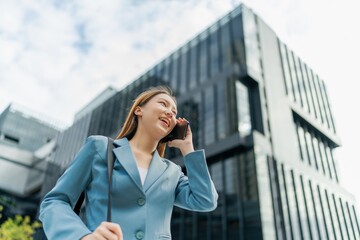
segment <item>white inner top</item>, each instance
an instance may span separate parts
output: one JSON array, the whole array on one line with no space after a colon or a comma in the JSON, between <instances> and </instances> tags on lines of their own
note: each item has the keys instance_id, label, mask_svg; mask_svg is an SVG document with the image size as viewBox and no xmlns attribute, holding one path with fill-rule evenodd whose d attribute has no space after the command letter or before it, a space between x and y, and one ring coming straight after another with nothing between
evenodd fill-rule
<instances>
[{"instance_id":1,"label":"white inner top","mask_svg":"<svg viewBox=\"0 0 360 240\"><path fill-rule=\"evenodd\" d=\"M142 168L138 166L138 169L140 176L142 184L143 186L148 172L148 169L144 168Z\"/></svg>"}]
</instances>

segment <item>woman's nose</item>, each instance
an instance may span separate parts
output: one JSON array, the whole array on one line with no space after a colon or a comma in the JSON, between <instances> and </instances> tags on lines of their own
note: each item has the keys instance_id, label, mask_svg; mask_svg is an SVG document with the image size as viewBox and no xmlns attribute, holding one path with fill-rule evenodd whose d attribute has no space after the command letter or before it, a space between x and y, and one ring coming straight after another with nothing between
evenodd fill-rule
<instances>
[{"instance_id":1,"label":"woman's nose","mask_svg":"<svg viewBox=\"0 0 360 240\"><path fill-rule=\"evenodd\" d=\"M168 108L165 112L166 116L171 117L175 114L170 110Z\"/></svg>"}]
</instances>

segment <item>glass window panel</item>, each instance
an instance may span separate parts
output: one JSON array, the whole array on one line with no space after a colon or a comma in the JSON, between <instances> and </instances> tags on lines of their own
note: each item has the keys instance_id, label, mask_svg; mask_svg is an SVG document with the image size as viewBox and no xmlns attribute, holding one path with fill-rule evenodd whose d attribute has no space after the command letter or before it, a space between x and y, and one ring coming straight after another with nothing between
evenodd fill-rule
<instances>
[{"instance_id":1,"label":"glass window panel","mask_svg":"<svg viewBox=\"0 0 360 240\"><path fill-rule=\"evenodd\" d=\"M220 32L216 31L210 34L209 39L210 58L210 72L211 76L215 76L213 75L219 72L219 52L218 33Z\"/></svg>"},{"instance_id":2,"label":"glass window panel","mask_svg":"<svg viewBox=\"0 0 360 240\"><path fill-rule=\"evenodd\" d=\"M253 13L247 10L244 10L243 15L243 19L244 23L243 26L246 55L246 62L248 70L249 72L253 73L255 78L261 78L262 74L260 60L260 51L258 38L257 27L255 16Z\"/></svg>"},{"instance_id":3,"label":"glass window panel","mask_svg":"<svg viewBox=\"0 0 360 240\"><path fill-rule=\"evenodd\" d=\"M205 135L204 139L205 141L205 145L209 145L215 141L215 118L214 95L214 91L212 87L208 87L210 88L205 89L204 96L204 102L203 100L204 108L204 131Z\"/></svg>"},{"instance_id":4,"label":"glass window panel","mask_svg":"<svg viewBox=\"0 0 360 240\"><path fill-rule=\"evenodd\" d=\"M199 65L198 62L198 44L197 40L193 40L191 43L190 53L189 66L189 86L191 90L197 86L198 78L197 74Z\"/></svg>"},{"instance_id":5,"label":"glass window panel","mask_svg":"<svg viewBox=\"0 0 360 240\"><path fill-rule=\"evenodd\" d=\"M305 86L307 97L309 101L309 109L315 118L317 118L317 111L315 107L315 101L312 87L310 81L309 71L307 66L303 61L301 66L303 74Z\"/></svg>"},{"instance_id":6,"label":"glass window panel","mask_svg":"<svg viewBox=\"0 0 360 240\"><path fill-rule=\"evenodd\" d=\"M172 67L171 76L170 86L176 94L178 90L177 85L178 81L179 69L179 53L177 52L176 51L173 55Z\"/></svg>"},{"instance_id":7,"label":"glass window panel","mask_svg":"<svg viewBox=\"0 0 360 240\"><path fill-rule=\"evenodd\" d=\"M290 72L292 84L294 95L295 102L299 103L300 105L301 101L300 98L299 87L298 80L296 74L296 70L295 65L293 52L290 50L288 50L288 59L290 68Z\"/></svg>"},{"instance_id":8,"label":"glass window panel","mask_svg":"<svg viewBox=\"0 0 360 240\"><path fill-rule=\"evenodd\" d=\"M326 108L327 108L328 115L330 127L331 131L332 129L335 134L336 132L336 131L333 117L331 109L327 92L326 86L324 82L325 81L321 81L320 83L321 85L324 99Z\"/></svg>"},{"instance_id":9,"label":"glass window panel","mask_svg":"<svg viewBox=\"0 0 360 240\"><path fill-rule=\"evenodd\" d=\"M285 231L286 235L286 239L292 239L292 234L293 236L292 230L291 215L288 203L287 191L288 191L287 187L285 183L285 175L284 168L283 164L281 164L281 168L279 164L279 171L278 169L279 174L279 178L280 194L281 199L284 218Z\"/></svg>"},{"instance_id":10,"label":"glass window panel","mask_svg":"<svg viewBox=\"0 0 360 240\"><path fill-rule=\"evenodd\" d=\"M231 23L231 27L232 31L231 31L233 39L233 49L234 49L232 58L234 62L234 63L238 63L234 66L239 67L240 72L245 72L246 67L245 54L245 47L244 45L242 28L238 26L242 26L243 24L241 15L237 15L232 19Z\"/></svg>"},{"instance_id":11,"label":"glass window panel","mask_svg":"<svg viewBox=\"0 0 360 240\"><path fill-rule=\"evenodd\" d=\"M315 85L314 79L313 72L310 68L307 67L307 74L308 74L310 90L312 95L313 103L314 101L315 116L317 119L321 119L321 115L319 107L319 102L316 90Z\"/></svg>"},{"instance_id":12,"label":"glass window panel","mask_svg":"<svg viewBox=\"0 0 360 240\"><path fill-rule=\"evenodd\" d=\"M210 229L208 229L210 225L211 217L210 219L209 214L205 213L198 213L197 224L198 228L197 229L197 239L202 240L206 240L208 239L207 236ZM178 239L176 238L174 237L174 239Z\"/></svg>"},{"instance_id":13,"label":"glass window panel","mask_svg":"<svg viewBox=\"0 0 360 240\"><path fill-rule=\"evenodd\" d=\"M321 161L319 150L318 140L317 139L315 135L312 135L313 144L314 152L316 167L320 172L321 170L319 169L322 169L324 174L325 174L325 172L324 168L322 168Z\"/></svg>"},{"instance_id":14,"label":"glass window panel","mask_svg":"<svg viewBox=\"0 0 360 240\"><path fill-rule=\"evenodd\" d=\"M322 90L320 86L320 80L318 75L314 75L314 77L315 85L319 100L320 110L321 108L322 120L322 124L323 122L325 126L326 124L326 127L330 128L329 122L328 119L327 108L325 106Z\"/></svg>"},{"instance_id":15,"label":"glass window panel","mask_svg":"<svg viewBox=\"0 0 360 240\"><path fill-rule=\"evenodd\" d=\"M200 36L201 38L199 50L199 67L200 71L199 72L199 76L200 82L203 82L207 80L208 78L208 58L209 60L208 53L208 39L207 34L204 33Z\"/></svg>"},{"instance_id":16,"label":"glass window panel","mask_svg":"<svg viewBox=\"0 0 360 240\"><path fill-rule=\"evenodd\" d=\"M210 172L216 189L217 189L219 196L218 202L218 206L215 210L211 212L211 238L217 239L221 239L222 229L222 218L223 216L222 211L225 193L224 192L224 182L223 161L220 161L215 163L210 166Z\"/></svg>"},{"instance_id":17,"label":"glass window panel","mask_svg":"<svg viewBox=\"0 0 360 240\"><path fill-rule=\"evenodd\" d=\"M355 220L358 233L359 235L360 233L360 228L356 212L358 211L355 210L355 206L353 204L352 207L352 211L353 217Z\"/></svg>"},{"instance_id":18,"label":"glass window panel","mask_svg":"<svg viewBox=\"0 0 360 240\"><path fill-rule=\"evenodd\" d=\"M319 87L318 82L318 77L314 72L313 74L313 84L317 99L318 106L320 118L321 122L324 123L325 121L325 114L323 104Z\"/></svg>"},{"instance_id":19,"label":"glass window panel","mask_svg":"<svg viewBox=\"0 0 360 240\"><path fill-rule=\"evenodd\" d=\"M183 94L186 92L188 84L188 72L189 54L188 47L186 46L182 48L181 53L180 78L179 86L180 86L179 91L182 95Z\"/></svg>"},{"instance_id":20,"label":"glass window panel","mask_svg":"<svg viewBox=\"0 0 360 240\"><path fill-rule=\"evenodd\" d=\"M308 161L309 159L309 165L312 166L310 165L315 165L314 152L313 147L311 134L306 130L308 129L305 129L305 139L307 147L307 151L309 155Z\"/></svg>"},{"instance_id":21,"label":"glass window panel","mask_svg":"<svg viewBox=\"0 0 360 240\"><path fill-rule=\"evenodd\" d=\"M300 150L301 159L306 162L309 162L307 148L305 139L305 135L304 130L300 124L301 123L297 122L297 131L298 139Z\"/></svg>"},{"instance_id":22,"label":"glass window panel","mask_svg":"<svg viewBox=\"0 0 360 240\"><path fill-rule=\"evenodd\" d=\"M193 213L189 211L183 210L182 213L182 229L179 230L183 233L181 233L184 237L184 239L193 239L193 232L195 229L196 225L194 225L193 219L194 215Z\"/></svg>"},{"instance_id":23,"label":"glass window panel","mask_svg":"<svg viewBox=\"0 0 360 240\"><path fill-rule=\"evenodd\" d=\"M294 56L295 67L296 69L296 73L298 81L300 97L301 101L301 106L306 110L304 111L309 111L308 103L307 100L304 88L304 82L300 66L300 59L296 56Z\"/></svg>"},{"instance_id":24,"label":"glass window panel","mask_svg":"<svg viewBox=\"0 0 360 240\"><path fill-rule=\"evenodd\" d=\"M346 202L346 210L348 213L350 221L351 228L354 239L357 239L357 237L359 233L357 232L356 225L356 220L353 214L353 210L352 212L349 206L349 204L350 203Z\"/></svg>"},{"instance_id":25,"label":"glass window panel","mask_svg":"<svg viewBox=\"0 0 360 240\"><path fill-rule=\"evenodd\" d=\"M326 224L324 221L324 217L322 209L322 205L320 201L319 196L316 191L316 189L313 189L311 181L309 179L308 183L310 195L312 200L312 204L314 216L314 220L316 224L317 231L316 231L315 230L313 235L314 239L318 238L320 240L324 239L327 237L326 230ZM315 231L318 234L316 238L316 236Z\"/></svg>"},{"instance_id":26,"label":"glass window panel","mask_svg":"<svg viewBox=\"0 0 360 240\"><path fill-rule=\"evenodd\" d=\"M226 188L225 190L226 194L232 195L237 193L237 177L239 173L238 172L236 161L237 160L233 157L232 157L224 160L225 164L225 173L226 171L225 180L226 185L225 183Z\"/></svg>"},{"instance_id":27,"label":"glass window panel","mask_svg":"<svg viewBox=\"0 0 360 240\"><path fill-rule=\"evenodd\" d=\"M217 85L216 89L217 95L216 100L217 98L217 109L216 113L217 117L217 133L218 139L222 139L226 137L227 135L227 125L228 127L227 120L228 118L227 111L226 88L225 86L226 82L218 82Z\"/></svg>"},{"instance_id":28,"label":"glass window panel","mask_svg":"<svg viewBox=\"0 0 360 240\"><path fill-rule=\"evenodd\" d=\"M308 107L308 112L312 114L313 112L314 114L314 108L312 96L310 90L309 80L308 77L306 67L304 62L300 61L299 63L300 63L301 74L303 78L304 91L304 95L305 94Z\"/></svg>"},{"instance_id":29,"label":"glass window panel","mask_svg":"<svg viewBox=\"0 0 360 240\"><path fill-rule=\"evenodd\" d=\"M161 62L154 67L154 74L155 78L160 80L160 82L162 82L162 78L164 69L164 61Z\"/></svg>"},{"instance_id":30,"label":"glass window panel","mask_svg":"<svg viewBox=\"0 0 360 240\"><path fill-rule=\"evenodd\" d=\"M293 181L293 183L295 191L295 197L297 208L298 218L301 236L302 239L310 239L310 235L308 226L307 221L305 205L303 199L303 195L301 186L299 180L299 176L292 171L291 170Z\"/></svg>"},{"instance_id":31,"label":"glass window panel","mask_svg":"<svg viewBox=\"0 0 360 240\"><path fill-rule=\"evenodd\" d=\"M326 126L330 129L332 128L330 117L331 113L330 115L328 104L327 106L327 100L326 95L324 91L325 91L323 81L318 77L317 76L317 81L320 94L322 105L322 106L324 113L325 122Z\"/></svg>"},{"instance_id":32,"label":"glass window panel","mask_svg":"<svg viewBox=\"0 0 360 240\"><path fill-rule=\"evenodd\" d=\"M222 161L219 161L210 165L210 171L212 179L214 183L216 189L219 195L222 195L224 191L223 173L222 168Z\"/></svg>"},{"instance_id":33,"label":"glass window panel","mask_svg":"<svg viewBox=\"0 0 360 240\"><path fill-rule=\"evenodd\" d=\"M340 214L343 219L344 224L344 228L343 228L346 233L347 238L350 239L354 239L351 233L351 226L349 217L347 213L346 208L345 201L344 204L341 198L339 198L339 203L338 201L341 211L340 209Z\"/></svg>"},{"instance_id":34,"label":"glass window panel","mask_svg":"<svg viewBox=\"0 0 360 240\"><path fill-rule=\"evenodd\" d=\"M337 171L333 155L332 149L328 146L326 146L326 151L329 162L329 163L331 166L332 172L334 176L336 181L338 182L338 178Z\"/></svg>"},{"instance_id":35,"label":"glass window panel","mask_svg":"<svg viewBox=\"0 0 360 240\"><path fill-rule=\"evenodd\" d=\"M322 141L322 139L318 139L319 151L321 159L322 167L323 167L323 171L325 175L330 177L331 178L329 175L328 168L329 170L327 163L328 165L324 144Z\"/></svg>"},{"instance_id":36,"label":"glass window panel","mask_svg":"<svg viewBox=\"0 0 360 240\"><path fill-rule=\"evenodd\" d=\"M291 99L295 101L295 100L292 89L291 76L290 76L288 59L287 56L287 52L286 45L279 41L281 57L283 73L284 75L285 87L286 93L290 98Z\"/></svg>"},{"instance_id":37,"label":"glass window panel","mask_svg":"<svg viewBox=\"0 0 360 240\"><path fill-rule=\"evenodd\" d=\"M238 184L239 182L239 173L237 161L237 157L231 157L224 160L225 174L226 172L225 178L225 182L226 204L226 215L227 219L226 223L227 229L227 239L238 239L240 235L240 231L239 228L240 224L239 205L238 201L240 201L239 188Z\"/></svg>"},{"instance_id":38,"label":"glass window panel","mask_svg":"<svg viewBox=\"0 0 360 240\"><path fill-rule=\"evenodd\" d=\"M197 94L195 94L193 98L191 100L191 110L192 108L191 115L191 130L193 134L194 147L197 149L205 147L204 146L204 118L203 103L201 93Z\"/></svg>"},{"instance_id":39,"label":"glass window panel","mask_svg":"<svg viewBox=\"0 0 360 240\"><path fill-rule=\"evenodd\" d=\"M334 235L336 238L337 239L341 239L341 235L338 223L338 221L336 213L336 209L334 205L334 203L331 197L331 194L328 194L327 190L325 190L325 195L327 203L329 207L330 216L332 221L332 226Z\"/></svg>"},{"instance_id":40,"label":"glass window panel","mask_svg":"<svg viewBox=\"0 0 360 240\"><path fill-rule=\"evenodd\" d=\"M237 101L238 121L238 130L242 136L245 136L251 133L251 121L250 110L249 101L248 90L246 86L240 82L236 80L236 95Z\"/></svg>"},{"instance_id":41,"label":"glass window panel","mask_svg":"<svg viewBox=\"0 0 360 240\"><path fill-rule=\"evenodd\" d=\"M309 190L308 185L306 185L306 180L304 180L302 176L300 176L300 180L302 191L302 195L304 203L305 207L306 217L306 226L308 230L310 238L311 239L318 239L318 234L317 230L316 221L315 215L313 209L313 203Z\"/></svg>"},{"instance_id":42,"label":"glass window panel","mask_svg":"<svg viewBox=\"0 0 360 240\"><path fill-rule=\"evenodd\" d=\"M291 219L293 236L293 239L301 239L300 225L297 210L297 206L295 196L295 190L293 184L292 175L291 177L291 172L288 171L287 173L285 170L285 181L287 189L288 201Z\"/></svg>"},{"instance_id":43,"label":"glass window panel","mask_svg":"<svg viewBox=\"0 0 360 240\"><path fill-rule=\"evenodd\" d=\"M326 169L327 167L327 172L329 173L329 177L332 179L334 178L332 170L332 167L330 163L331 163L326 149L327 149L327 145L326 142L322 142L322 144L321 144L323 148L323 153Z\"/></svg>"},{"instance_id":44,"label":"glass window panel","mask_svg":"<svg viewBox=\"0 0 360 240\"><path fill-rule=\"evenodd\" d=\"M168 83L171 75L171 69L172 65L171 67L172 60L171 62L171 57L169 57L165 59L164 67L163 78L164 82Z\"/></svg>"},{"instance_id":45,"label":"glass window panel","mask_svg":"<svg viewBox=\"0 0 360 240\"><path fill-rule=\"evenodd\" d=\"M231 65L232 61L231 56L232 58L232 53L230 33L230 22L225 23L220 29L221 33L220 35L221 39L220 41L221 45L220 52L220 63L221 69L223 69Z\"/></svg>"},{"instance_id":46,"label":"glass window panel","mask_svg":"<svg viewBox=\"0 0 360 240\"><path fill-rule=\"evenodd\" d=\"M317 193L320 201L320 205L323 215L323 220L325 224L324 225L327 236L327 239L334 239L334 231L332 219L330 214L330 210L327 199L324 192L320 188L318 184L317 187Z\"/></svg>"},{"instance_id":47,"label":"glass window panel","mask_svg":"<svg viewBox=\"0 0 360 240\"><path fill-rule=\"evenodd\" d=\"M271 194L269 170L268 158L265 153L259 151L256 153L256 157L255 164L258 186L258 191L261 192L261 201L259 201L262 228L265 234L262 239L266 240L275 239L276 235L276 232L274 220L274 214L272 201Z\"/></svg>"},{"instance_id":48,"label":"glass window panel","mask_svg":"<svg viewBox=\"0 0 360 240\"><path fill-rule=\"evenodd\" d=\"M339 207L339 203L337 198L336 198L334 194L332 194L332 200L335 208L336 218L338 224L338 228L342 239L344 239L345 235L344 229L344 225L343 220L344 220L341 216L341 208Z\"/></svg>"}]
</instances>

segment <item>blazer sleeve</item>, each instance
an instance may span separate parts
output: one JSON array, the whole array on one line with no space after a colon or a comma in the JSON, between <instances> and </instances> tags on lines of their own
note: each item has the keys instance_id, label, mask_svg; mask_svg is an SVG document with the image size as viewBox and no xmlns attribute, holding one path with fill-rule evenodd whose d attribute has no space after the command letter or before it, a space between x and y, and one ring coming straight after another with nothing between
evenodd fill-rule
<instances>
[{"instance_id":1,"label":"blazer sleeve","mask_svg":"<svg viewBox=\"0 0 360 240\"><path fill-rule=\"evenodd\" d=\"M55 186L44 198L40 206L40 215L39 217L42 222L47 238L53 240L80 239L91 232L85 225L73 209L81 193L90 182L91 178L92 165L94 161L101 158L97 150L96 141L99 137L89 136L73 161L64 173L58 180Z\"/></svg>"},{"instance_id":2,"label":"blazer sleeve","mask_svg":"<svg viewBox=\"0 0 360 240\"><path fill-rule=\"evenodd\" d=\"M175 195L175 205L182 208L195 211L199 211L203 212L210 211L214 210L217 206L217 202L218 196L214 185L209 173L206 161L204 150L200 150L187 154L184 158L185 165L187 172L187 176L181 173L178 184L176 188Z\"/></svg>"}]
</instances>

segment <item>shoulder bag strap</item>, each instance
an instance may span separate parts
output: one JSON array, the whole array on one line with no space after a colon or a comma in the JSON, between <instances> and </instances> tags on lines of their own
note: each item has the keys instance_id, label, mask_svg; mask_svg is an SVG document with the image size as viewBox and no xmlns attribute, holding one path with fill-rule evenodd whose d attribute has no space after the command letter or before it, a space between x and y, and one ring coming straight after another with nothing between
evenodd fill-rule
<instances>
[{"instance_id":1,"label":"shoulder bag strap","mask_svg":"<svg viewBox=\"0 0 360 240\"><path fill-rule=\"evenodd\" d=\"M112 179L112 175L114 164L114 155L112 150L114 149L113 141L115 141L112 138L108 137L107 155L108 165L108 202L107 217L107 221L110 222L111 222L111 191Z\"/></svg>"}]
</instances>

